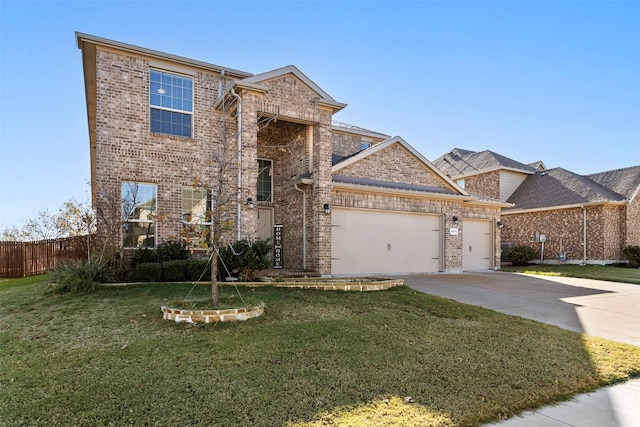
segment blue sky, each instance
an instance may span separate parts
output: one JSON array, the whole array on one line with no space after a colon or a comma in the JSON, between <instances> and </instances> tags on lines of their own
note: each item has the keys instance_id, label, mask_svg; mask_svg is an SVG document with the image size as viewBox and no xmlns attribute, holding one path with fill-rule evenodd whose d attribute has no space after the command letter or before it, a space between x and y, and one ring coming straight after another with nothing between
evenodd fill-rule
<instances>
[{"instance_id":1,"label":"blue sky","mask_svg":"<svg viewBox=\"0 0 640 427\"><path fill-rule=\"evenodd\" d=\"M423 1L401 2L345 1L258 1L83 1L0 1L0 226L19 225L42 209L54 212L72 198L89 199L89 147L81 59L73 33L77 31L258 74L292 63L338 101L349 104L334 119L395 136L400 135L431 161L456 147L479 151L488 149L526 163L541 160L549 167L561 167L582 174L640 165L640 1Z\"/></svg>"}]
</instances>

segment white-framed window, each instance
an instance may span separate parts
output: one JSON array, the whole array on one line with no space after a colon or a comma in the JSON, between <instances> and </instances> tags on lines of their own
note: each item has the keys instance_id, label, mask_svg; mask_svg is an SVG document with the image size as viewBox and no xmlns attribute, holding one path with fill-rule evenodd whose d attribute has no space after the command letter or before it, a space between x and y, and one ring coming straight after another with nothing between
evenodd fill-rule
<instances>
[{"instance_id":1,"label":"white-framed window","mask_svg":"<svg viewBox=\"0 0 640 427\"><path fill-rule=\"evenodd\" d=\"M156 243L157 194L157 187L155 184L131 182L123 182L121 188L121 206L123 222L123 247L129 248L146 247L154 247Z\"/></svg>"},{"instance_id":2,"label":"white-framed window","mask_svg":"<svg viewBox=\"0 0 640 427\"><path fill-rule=\"evenodd\" d=\"M151 132L161 133L190 138L192 137L193 107L193 78L163 71L150 69L150 124Z\"/></svg>"},{"instance_id":3,"label":"white-framed window","mask_svg":"<svg viewBox=\"0 0 640 427\"><path fill-rule=\"evenodd\" d=\"M371 143L373 142L362 139L360 143L360 151L366 150L368 148L373 144Z\"/></svg>"},{"instance_id":4,"label":"white-framed window","mask_svg":"<svg viewBox=\"0 0 640 427\"><path fill-rule=\"evenodd\" d=\"M265 159L258 159L258 167L257 190L257 202L272 202L273 188L272 172L273 168L273 161Z\"/></svg>"},{"instance_id":5,"label":"white-framed window","mask_svg":"<svg viewBox=\"0 0 640 427\"><path fill-rule=\"evenodd\" d=\"M182 237L186 242L188 249L206 248L211 230L212 203L211 193L205 189L197 188L193 186L183 186L182 191Z\"/></svg>"}]
</instances>

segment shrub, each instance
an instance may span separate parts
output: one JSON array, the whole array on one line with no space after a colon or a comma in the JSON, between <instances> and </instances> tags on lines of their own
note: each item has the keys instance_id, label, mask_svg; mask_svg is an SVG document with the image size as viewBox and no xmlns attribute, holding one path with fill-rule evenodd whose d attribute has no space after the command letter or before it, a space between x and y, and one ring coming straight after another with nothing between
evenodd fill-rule
<instances>
[{"instance_id":1,"label":"shrub","mask_svg":"<svg viewBox=\"0 0 640 427\"><path fill-rule=\"evenodd\" d=\"M95 291L95 287L97 283L110 281L106 270L102 264L94 260L85 262L77 261L64 261L58 264L56 268L50 274L51 280L57 284L56 290L61 292L88 293Z\"/></svg>"},{"instance_id":2,"label":"shrub","mask_svg":"<svg viewBox=\"0 0 640 427\"><path fill-rule=\"evenodd\" d=\"M157 253L155 249L145 248L138 248L132 252L131 262L131 266L134 268L139 264L153 262L158 262L158 258Z\"/></svg>"},{"instance_id":3,"label":"shrub","mask_svg":"<svg viewBox=\"0 0 640 427\"><path fill-rule=\"evenodd\" d=\"M520 246L515 246L507 250L507 251L504 255L505 260L512 263L515 266L523 266L528 265L530 261L536 258L535 251L530 246L524 245L518 245Z\"/></svg>"},{"instance_id":4,"label":"shrub","mask_svg":"<svg viewBox=\"0 0 640 427\"><path fill-rule=\"evenodd\" d=\"M207 259L191 259L187 261L186 268L187 276L186 280L194 282L200 280L209 281L211 274L211 270L209 262Z\"/></svg>"},{"instance_id":5,"label":"shrub","mask_svg":"<svg viewBox=\"0 0 640 427\"><path fill-rule=\"evenodd\" d=\"M161 262L176 260L185 260L188 258L188 254L186 250L184 241L180 240L166 240L159 245L155 250L157 254L157 260Z\"/></svg>"},{"instance_id":6,"label":"shrub","mask_svg":"<svg viewBox=\"0 0 640 427\"><path fill-rule=\"evenodd\" d=\"M187 271L186 267L188 261L184 260L170 260L172 261L167 261L162 264L163 270L163 281L168 282L179 282L187 280Z\"/></svg>"},{"instance_id":7,"label":"shrub","mask_svg":"<svg viewBox=\"0 0 640 427\"><path fill-rule=\"evenodd\" d=\"M137 265L131 274L131 281L152 282L159 282L163 280L163 267L162 263L154 262L150 262L146 263L142 263Z\"/></svg>"},{"instance_id":8,"label":"shrub","mask_svg":"<svg viewBox=\"0 0 640 427\"><path fill-rule=\"evenodd\" d=\"M629 261L629 266L636 267L640 266L640 246L635 246L631 245L623 248L623 254L625 259Z\"/></svg>"},{"instance_id":9,"label":"shrub","mask_svg":"<svg viewBox=\"0 0 640 427\"><path fill-rule=\"evenodd\" d=\"M230 273L233 276L238 276L243 280L254 280L256 271L270 267L270 257L272 246L268 240L259 240L251 242L247 240L242 240L221 249L220 251L219 272L221 276L225 276Z\"/></svg>"}]
</instances>

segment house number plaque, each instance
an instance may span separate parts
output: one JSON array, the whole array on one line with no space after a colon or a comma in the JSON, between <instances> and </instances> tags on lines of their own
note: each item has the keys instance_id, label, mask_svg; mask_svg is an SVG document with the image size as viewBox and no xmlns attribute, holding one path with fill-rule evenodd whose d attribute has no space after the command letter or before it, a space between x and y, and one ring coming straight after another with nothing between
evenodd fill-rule
<instances>
[{"instance_id":1,"label":"house number plaque","mask_svg":"<svg viewBox=\"0 0 640 427\"><path fill-rule=\"evenodd\" d=\"M274 260L273 269L283 269L282 258L282 234L283 224L274 224Z\"/></svg>"}]
</instances>

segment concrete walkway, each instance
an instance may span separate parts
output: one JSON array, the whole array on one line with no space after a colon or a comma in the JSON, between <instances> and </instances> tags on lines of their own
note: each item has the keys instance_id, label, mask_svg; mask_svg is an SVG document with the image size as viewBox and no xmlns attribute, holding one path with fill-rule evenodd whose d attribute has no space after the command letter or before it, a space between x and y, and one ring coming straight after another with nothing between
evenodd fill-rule
<instances>
[{"instance_id":1,"label":"concrete walkway","mask_svg":"<svg viewBox=\"0 0 640 427\"><path fill-rule=\"evenodd\" d=\"M640 346L640 285L635 285L583 279L527 275L502 272L478 272L480 273L411 275L403 277L407 286L426 293L558 326L567 329L633 345ZM492 425L502 427L574 426L579 427L640 427L640 378L625 383L600 389L595 392L580 395L570 401L524 413L520 416Z\"/></svg>"}]
</instances>

